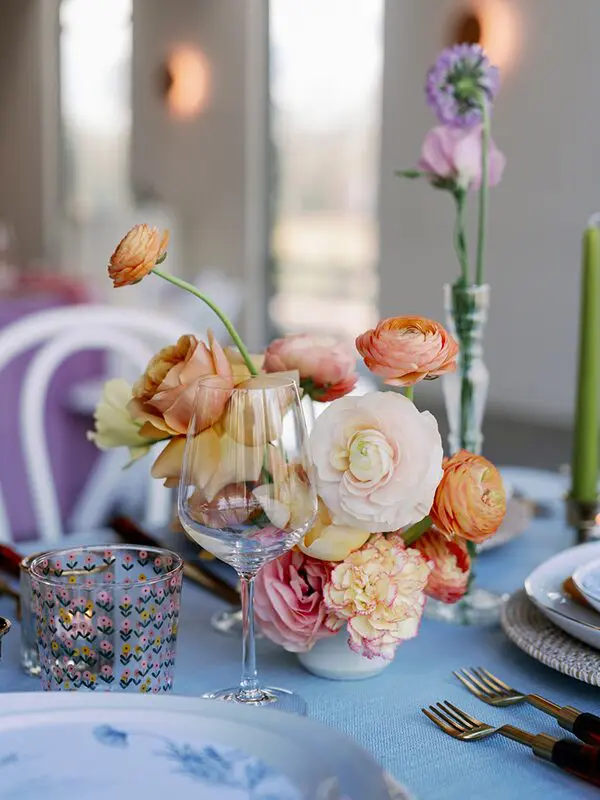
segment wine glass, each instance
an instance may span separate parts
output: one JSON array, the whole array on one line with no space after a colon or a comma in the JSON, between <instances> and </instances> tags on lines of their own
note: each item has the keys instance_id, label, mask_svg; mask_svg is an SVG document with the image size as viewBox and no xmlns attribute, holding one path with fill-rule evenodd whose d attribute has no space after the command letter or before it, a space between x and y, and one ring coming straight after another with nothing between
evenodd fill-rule
<instances>
[{"instance_id":1,"label":"wine glass","mask_svg":"<svg viewBox=\"0 0 600 800\"><path fill-rule=\"evenodd\" d=\"M293 548L311 527L317 512L317 497L304 417L296 383L278 376L257 376L231 390L204 383L198 385L186 442L178 496L178 511L181 523L188 536L205 549L234 567L240 578L243 622L242 648L244 656L240 686L213 692L204 696L234 703L273 707L302 714L306 709L304 701L287 690L260 687L256 666L253 604L254 580L262 566Z\"/></svg>"},{"instance_id":2,"label":"wine glass","mask_svg":"<svg viewBox=\"0 0 600 800\"><path fill-rule=\"evenodd\" d=\"M231 607L226 609L215 612L210 619L210 623L213 629L219 633L230 637L241 638L243 631L243 615L240 607ZM315 403L307 393L302 397L301 404L307 429L309 435L314 425L316 417L315 410ZM262 636L260 631L256 631L256 638L261 640Z\"/></svg>"}]
</instances>

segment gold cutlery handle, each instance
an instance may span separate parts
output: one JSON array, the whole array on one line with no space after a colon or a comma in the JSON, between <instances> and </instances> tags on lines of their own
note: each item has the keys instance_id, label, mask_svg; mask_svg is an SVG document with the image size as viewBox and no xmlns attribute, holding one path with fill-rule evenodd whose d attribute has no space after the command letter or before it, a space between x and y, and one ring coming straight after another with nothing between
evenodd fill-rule
<instances>
[{"instance_id":1,"label":"gold cutlery handle","mask_svg":"<svg viewBox=\"0 0 600 800\"><path fill-rule=\"evenodd\" d=\"M564 709L562 707L552 702L541 696L534 694L528 694L526 697L527 701L532 705L543 712L557 719L560 724L561 713Z\"/></svg>"}]
</instances>

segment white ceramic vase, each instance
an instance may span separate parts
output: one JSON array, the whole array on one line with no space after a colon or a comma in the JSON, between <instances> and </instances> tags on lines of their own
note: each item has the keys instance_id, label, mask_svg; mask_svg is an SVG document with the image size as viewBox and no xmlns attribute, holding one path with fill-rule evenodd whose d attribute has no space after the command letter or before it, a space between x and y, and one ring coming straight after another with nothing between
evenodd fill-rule
<instances>
[{"instance_id":1,"label":"white ceramic vase","mask_svg":"<svg viewBox=\"0 0 600 800\"><path fill-rule=\"evenodd\" d=\"M342 630L341 632L333 636L318 640L311 650L297 654L298 659L305 669L316 676L332 680L360 680L372 677L380 673L391 663L381 658L369 659L352 651L347 644L348 638L346 631Z\"/></svg>"}]
</instances>

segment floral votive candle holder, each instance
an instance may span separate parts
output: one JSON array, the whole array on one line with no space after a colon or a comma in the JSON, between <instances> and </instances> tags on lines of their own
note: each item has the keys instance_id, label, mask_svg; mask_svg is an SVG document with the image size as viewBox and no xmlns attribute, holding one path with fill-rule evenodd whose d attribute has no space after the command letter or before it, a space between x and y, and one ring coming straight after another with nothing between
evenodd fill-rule
<instances>
[{"instance_id":1,"label":"floral votive candle holder","mask_svg":"<svg viewBox=\"0 0 600 800\"><path fill-rule=\"evenodd\" d=\"M172 689L182 578L183 561L177 554L163 549L122 545L111 547L87 547L48 552L35 558L30 565L32 604L36 617L36 635L41 671L42 688L46 690L74 690L164 692Z\"/></svg>"},{"instance_id":2,"label":"floral votive candle holder","mask_svg":"<svg viewBox=\"0 0 600 800\"><path fill-rule=\"evenodd\" d=\"M2 654L2 639L7 632L10 630L11 624L6 618L0 617L0 661Z\"/></svg>"}]
</instances>

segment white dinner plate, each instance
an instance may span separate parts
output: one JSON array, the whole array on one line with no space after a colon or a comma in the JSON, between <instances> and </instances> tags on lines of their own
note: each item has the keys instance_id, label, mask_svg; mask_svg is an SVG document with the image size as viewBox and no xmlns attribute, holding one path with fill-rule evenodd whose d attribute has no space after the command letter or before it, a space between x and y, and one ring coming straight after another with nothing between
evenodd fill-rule
<instances>
[{"instance_id":1,"label":"white dinner plate","mask_svg":"<svg viewBox=\"0 0 600 800\"><path fill-rule=\"evenodd\" d=\"M248 708L186 697L56 692L3 695L0 710L0 795L3 800L59 800L76 796L82 800L126 800L130 797L158 800L176 796L177 800L342 800L387 800L406 796L393 793L383 773L371 756L342 734L302 717L264 709Z\"/></svg>"},{"instance_id":2,"label":"white dinner plate","mask_svg":"<svg viewBox=\"0 0 600 800\"><path fill-rule=\"evenodd\" d=\"M573 581L576 587L586 598L595 609L600 612L600 557L590 562L584 564L574 571L573 577Z\"/></svg>"},{"instance_id":3,"label":"white dinner plate","mask_svg":"<svg viewBox=\"0 0 600 800\"><path fill-rule=\"evenodd\" d=\"M555 555L536 568L525 581L525 591L533 603L556 625L571 635L595 648L600 649L600 614L593 610L585 608L568 597L564 592L562 586L564 581L573 574L579 567L600 557L600 543L594 542L570 548Z\"/></svg>"}]
</instances>

